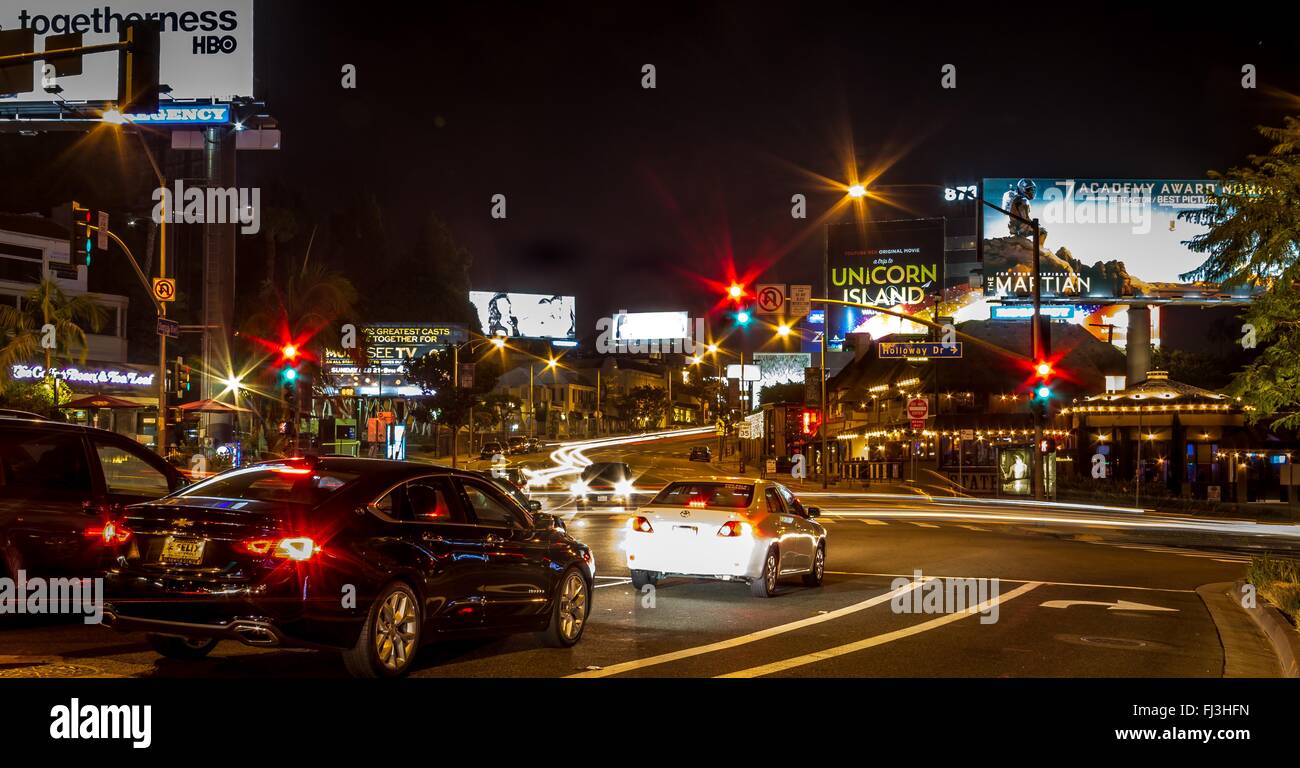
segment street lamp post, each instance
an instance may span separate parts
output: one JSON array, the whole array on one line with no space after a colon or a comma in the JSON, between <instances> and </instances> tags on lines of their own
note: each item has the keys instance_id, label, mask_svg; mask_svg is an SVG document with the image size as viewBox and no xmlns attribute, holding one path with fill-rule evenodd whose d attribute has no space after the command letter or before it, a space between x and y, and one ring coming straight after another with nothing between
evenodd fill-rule
<instances>
[{"instance_id":1,"label":"street lamp post","mask_svg":"<svg viewBox=\"0 0 1300 768\"><path fill-rule=\"evenodd\" d=\"M462 347L468 347L471 354L478 348L486 344L490 344L501 350L505 347L505 339L499 335L487 339L469 340L460 344L452 344L453 358L453 364L451 374L453 393L461 388L461 381L459 365L459 352ZM458 468L458 440L459 426L452 425L452 469ZM471 452L473 448L473 429L472 406L471 407L470 429L471 443ZM380 390L382 394L382 385Z\"/></svg>"}]
</instances>

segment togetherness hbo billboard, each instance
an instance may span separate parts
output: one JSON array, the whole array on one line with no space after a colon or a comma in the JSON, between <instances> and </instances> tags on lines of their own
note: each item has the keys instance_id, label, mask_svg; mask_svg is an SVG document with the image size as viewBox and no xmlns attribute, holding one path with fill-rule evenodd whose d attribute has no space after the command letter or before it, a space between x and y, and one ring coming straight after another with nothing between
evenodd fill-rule
<instances>
[{"instance_id":1,"label":"togetherness hbo billboard","mask_svg":"<svg viewBox=\"0 0 1300 768\"><path fill-rule=\"evenodd\" d=\"M613 317L613 338L615 342L624 341L689 339L692 332L689 313L685 311L670 311L666 312L621 312Z\"/></svg>"},{"instance_id":2,"label":"togetherness hbo billboard","mask_svg":"<svg viewBox=\"0 0 1300 768\"><path fill-rule=\"evenodd\" d=\"M170 98L228 101L238 97L254 97L254 65L253 0L168 0L164 3L127 0L0 0L0 30L29 29L34 33L36 51L45 51L49 36L81 33L83 46L116 43L124 23L154 19L161 23L159 72L161 81L171 87ZM112 53L98 53L83 56L82 74L56 78L60 98L69 101L109 102L117 99L118 56ZM28 102L50 102L55 98L44 89L47 62L35 62L31 92L0 96L0 106Z\"/></svg>"},{"instance_id":3,"label":"togetherness hbo billboard","mask_svg":"<svg viewBox=\"0 0 1300 768\"><path fill-rule=\"evenodd\" d=\"M829 225L827 235L830 298L914 313L942 290L945 229L944 219L910 219L885 221L853 222ZM900 328L887 316L867 310L828 307L830 322L828 330L833 347L838 345L847 333L864 332L877 336L890 332L915 332L923 329Z\"/></svg>"},{"instance_id":4,"label":"togetherness hbo billboard","mask_svg":"<svg viewBox=\"0 0 1300 768\"><path fill-rule=\"evenodd\" d=\"M1027 220L1038 219L1040 227L1040 270L1044 297L1115 298L1150 295L1161 289L1173 289L1190 284L1184 276L1199 267L1208 257L1189 248L1188 241L1208 230L1202 214L1219 185L1212 180L1044 178L992 178L983 181L983 200ZM985 206L983 214L983 238L981 247L986 297L1026 296L1032 292L1033 226Z\"/></svg>"},{"instance_id":5,"label":"togetherness hbo billboard","mask_svg":"<svg viewBox=\"0 0 1300 768\"><path fill-rule=\"evenodd\" d=\"M470 300L477 312L483 333L489 336L502 335L510 338L576 340L576 302L574 296L482 291L470 291Z\"/></svg>"}]
</instances>

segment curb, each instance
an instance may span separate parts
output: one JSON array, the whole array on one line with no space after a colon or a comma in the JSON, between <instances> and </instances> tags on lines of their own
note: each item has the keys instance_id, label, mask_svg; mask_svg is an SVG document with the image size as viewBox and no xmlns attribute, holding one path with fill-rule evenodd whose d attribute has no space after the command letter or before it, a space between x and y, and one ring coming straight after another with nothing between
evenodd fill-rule
<instances>
[{"instance_id":1,"label":"curb","mask_svg":"<svg viewBox=\"0 0 1300 768\"><path fill-rule=\"evenodd\" d=\"M1284 677L1293 678L1300 677L1300 637L1291 623L1274 607L1257 602L1254 608L1248 608L1242 605L1239 597L1246 582L1240 580L1234 583L1229 595L1235 604L1247 613L1269 642L1281 668Z\"/></svg>"}]
</instances>

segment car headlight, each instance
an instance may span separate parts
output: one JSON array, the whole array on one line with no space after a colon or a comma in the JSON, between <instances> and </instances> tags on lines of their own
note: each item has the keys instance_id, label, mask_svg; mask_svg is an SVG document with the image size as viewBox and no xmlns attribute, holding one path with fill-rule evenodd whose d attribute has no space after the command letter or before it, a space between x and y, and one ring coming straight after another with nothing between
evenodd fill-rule
<instances>
[{"instance_id":1,"label":"car headlight","mask_svg":"<svg viewBox=\"0 0 1300 768\"><path fill-rule=\"evenodd\" d=\"M572 495L577 496L583 495L589 492L589 488L585 482L579 480L572 483L569 487L569 489Z\"/></svg>"}]
</instances>

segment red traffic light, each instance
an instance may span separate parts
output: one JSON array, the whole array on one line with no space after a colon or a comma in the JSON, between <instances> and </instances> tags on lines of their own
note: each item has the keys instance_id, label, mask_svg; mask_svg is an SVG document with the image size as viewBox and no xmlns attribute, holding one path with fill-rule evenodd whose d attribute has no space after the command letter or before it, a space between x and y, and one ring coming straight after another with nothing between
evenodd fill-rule
<instances>
[{"instance_id":1,"label":"red traffic light","mask_svg":"<svg viewBox=\"0 0 1300 768\"><path fill-rule=\"evenodd\" d=\"M295 360L298 354L298 349L294 344L290 343L283 346L280 353L285 360Z\"/></svg>"},{"instance_id":2,"label":"red traffic light","mask_svg":"<svg viewBox=\"0 0 1300 768\"><path fill-rule=\"evenodd\" d=\"M1041 361L1036 366L1035 370L1038 377L1045 378L1051 375L1053 371L1051 364L1045 361Z\"/></svg>"},{"instance_id":3,"label":"red traffic light","mask_svg":"<svg viewBox=\"0 0 1300 768\"><path fill-rule=\"evenodd\" d=\"M744 297L745 294L744 285L734 282L730 284L727 290L727 294L729 298L735 301L738 301Z\"/></svg>"}]
</instances>

